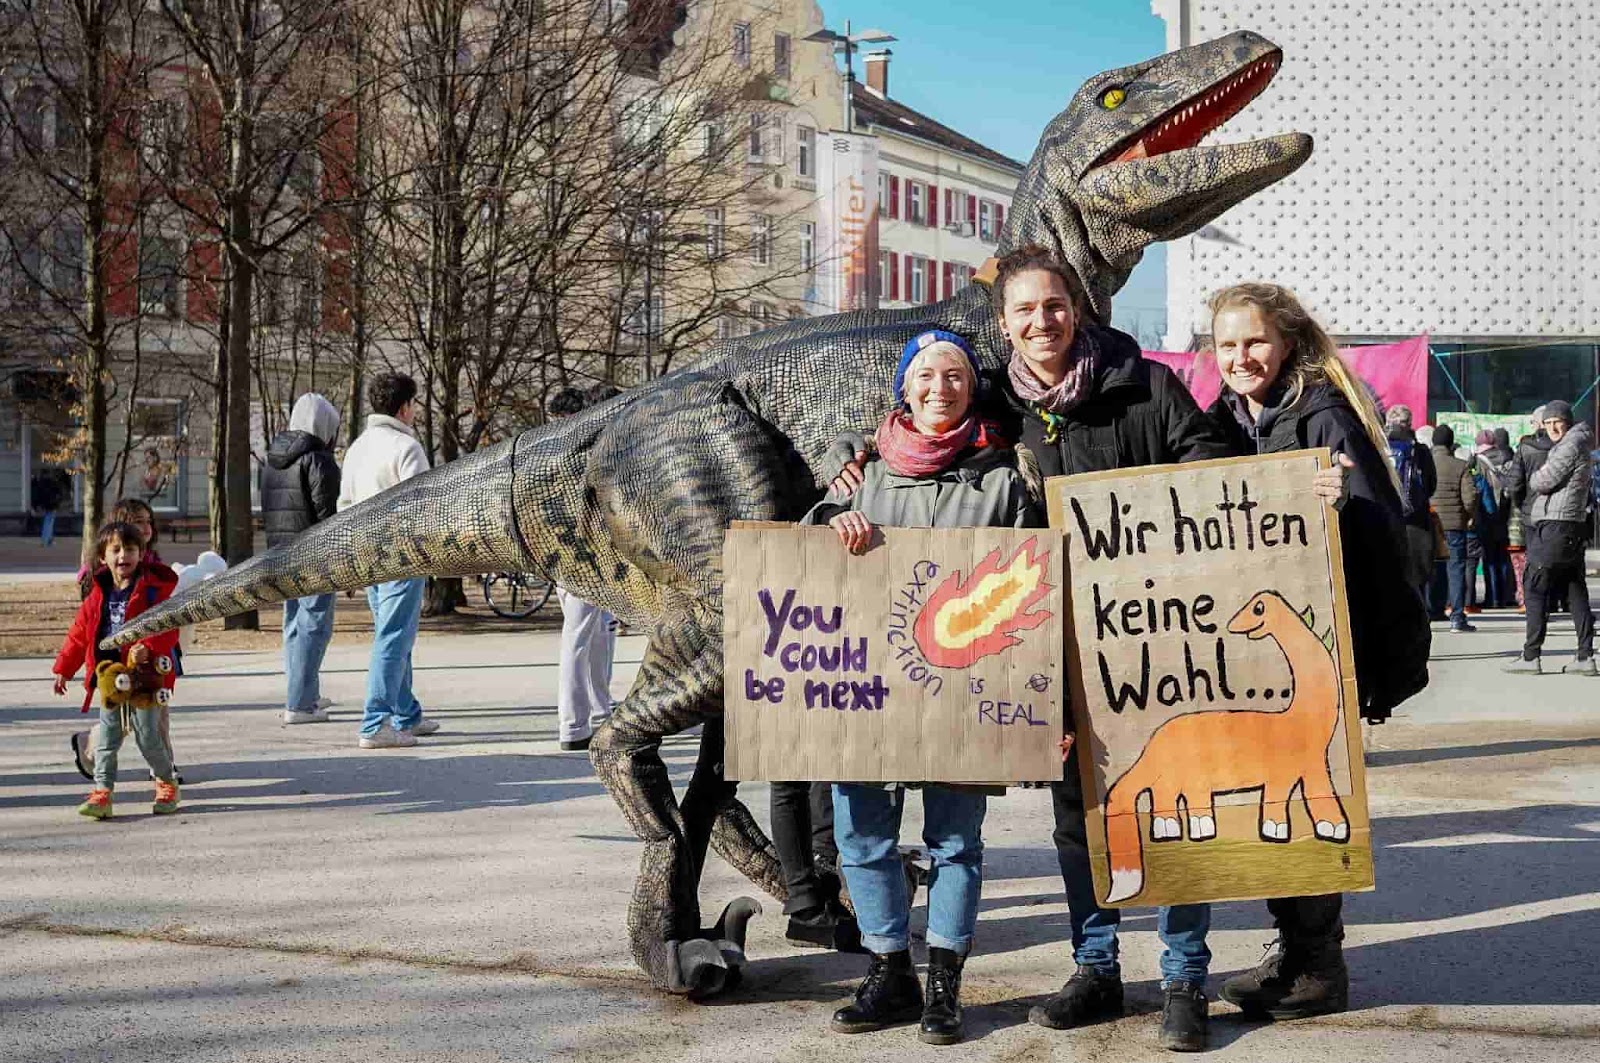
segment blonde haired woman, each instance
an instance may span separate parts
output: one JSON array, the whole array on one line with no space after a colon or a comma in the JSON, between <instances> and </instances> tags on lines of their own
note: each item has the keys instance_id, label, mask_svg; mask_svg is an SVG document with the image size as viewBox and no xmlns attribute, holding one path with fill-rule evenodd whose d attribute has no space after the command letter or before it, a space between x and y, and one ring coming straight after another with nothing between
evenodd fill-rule
<instances>
[{"instance_id":1,"label":"blonde haired woman","mask_svg":"<svg viewBox=\"0 0 1600 1063\"><path fill-rule=\"evenodd\" d=\"M1402 509L1393 472L1385 459L1387 436L1370 392L1341 359L1332 340L1287 287L1252 282L1223 289L1210 299L1216 360L1226 388L1208 411L1237 454L1268 454L1316 447L1344 456L1346 492L1337 502L1361 715L1375 723L1386 719L1394 707L1426 686L1430 634L1425 607L1404 574ZM1268 901L1280 938L1257 969L1229 980L1220 994L1252 1016L1285 1019L1342 1011L1348 1006L1348 976L1342 954L1342 896L1335 894Z\"/></svg>"}]
</instances>

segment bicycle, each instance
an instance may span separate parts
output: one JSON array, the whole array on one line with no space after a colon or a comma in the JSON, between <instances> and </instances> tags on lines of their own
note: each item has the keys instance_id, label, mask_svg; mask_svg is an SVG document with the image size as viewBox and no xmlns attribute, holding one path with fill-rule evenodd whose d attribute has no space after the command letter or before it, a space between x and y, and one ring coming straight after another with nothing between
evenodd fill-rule
<instances>
[{"instance_id":1,"label":"bicycle","mask_svg":"<svg viewBox=\"0 0 1600 1063\"><path fill-rule=\"evenodd\" d=\"M514 572L484 573L479 580L484 599L495 615L510 619L526 618L545 606L553 595L555 588L553 584L537 573Z\"/></svg>"}]
</instances>

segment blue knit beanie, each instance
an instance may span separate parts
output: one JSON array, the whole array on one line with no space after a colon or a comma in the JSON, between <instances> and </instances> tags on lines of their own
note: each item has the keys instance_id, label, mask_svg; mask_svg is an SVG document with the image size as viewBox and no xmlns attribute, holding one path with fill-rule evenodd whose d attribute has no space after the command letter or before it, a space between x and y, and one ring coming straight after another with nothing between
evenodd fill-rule
<instances>
[{"instance_id":1,"label":"blue knit beanie","mask_svg":"<svg viewBox=\"0 0 1600 1063\"><path fill-rule=\"evenodd\" d=\"M906 373L912 360L930 346L938 344L949 344L957 348L966 358L972 371L976 392L982 390L984 379L975 353L969 343L962 337L949 331L934 329L919 334L910 340L903 349L894 378L894 392L897 402L904 404L906 400L904 389Z\"/></svg>"}]
</instances>

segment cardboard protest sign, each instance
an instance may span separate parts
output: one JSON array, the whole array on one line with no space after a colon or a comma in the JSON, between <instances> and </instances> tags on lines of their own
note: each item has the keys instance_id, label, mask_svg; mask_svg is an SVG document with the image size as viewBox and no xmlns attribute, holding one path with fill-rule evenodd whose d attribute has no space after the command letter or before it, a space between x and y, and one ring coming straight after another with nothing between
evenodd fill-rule
<instances>
[{"instance_id":1,"label":"cardboard protest sign","mask_svg":"<svg viewBox=\"0 0 1600 1063\"><path fill-rule=\"evenodd\" d=\"M880 539L861 557L849 555L832 529L736 523L727 535L724 556L726 775L739 780L931 781L992 783L1060 779L1064 725L1062 553L1059 537L1043 529L879 529Z\"/></svg>"},{"instance_id":2,"label":"cardboard protest sign","mask_svg":"<svg viewBox=\"0 0 1600 1063\"><path fill-rule=\"evenodd\" d=\"M1330 460L1325 452L1304 452L1089 474L1047 481L1051 526L1064 532L1069 578L1068 666L1097 895L1106 906L1171 904L1370 890L1373 876L1355 683L1336 516L1311 491L1313 475Z\"/></svg>"}]
</instances>

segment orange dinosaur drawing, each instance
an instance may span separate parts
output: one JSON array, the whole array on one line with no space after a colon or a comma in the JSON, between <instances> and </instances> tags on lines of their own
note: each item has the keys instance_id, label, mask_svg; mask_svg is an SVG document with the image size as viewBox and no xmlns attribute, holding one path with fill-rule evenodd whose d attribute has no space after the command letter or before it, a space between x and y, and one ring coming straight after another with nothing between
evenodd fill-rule
<instances>
[{"instance_id":1,"label":"orange dinosaur drawing","mask_svg":"<svg viewBox=\"0 0 1600 1063\"><path fill-rule=\"evenodd\" d=\"M1186 816L1189 841L1206 841L1217 835L1213 796L1260 789L1259 835L1264 840L1282 843L1290 841L1289 804L1297 787L1319 838L1336 844L1349 841L1349 824L1331 778L1328 751L1341 716L1341 688L1332 651L1281 595L1262 590L1229 620L1228 631L1255 640L1272 637L1285 656L1291 673L1292 698L1282 710L1213 710L1176 715L1155 731L1136 762L1109 788L1104 812L1112 883L1105 904L1124 902L1142 892L1145 879L1138 800L1149 792L1152 842L1182 840Z\"/></svg>"}]
</instances>

